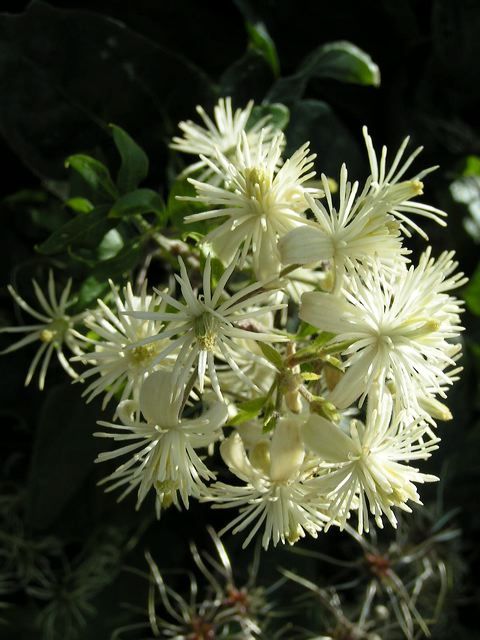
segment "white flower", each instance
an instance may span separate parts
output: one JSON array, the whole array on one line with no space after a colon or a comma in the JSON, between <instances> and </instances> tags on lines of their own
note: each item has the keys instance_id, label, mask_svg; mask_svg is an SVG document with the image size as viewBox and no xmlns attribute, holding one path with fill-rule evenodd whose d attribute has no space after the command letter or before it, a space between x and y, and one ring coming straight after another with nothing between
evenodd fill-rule
<instances>
[{"instance_id":1,"label":"white flower","mask_svg":"<svg viewBox=\"0 0 480 640\"><path fill-rule=\"evenodd\" d=\"M174 351L179 350L173 372L184 383L188 377L192 366L196 364L200 392L203 392L205 377L207 370L213 389L218 397L222 398L214 359L218 357L226 362L237 376L246 384L255 388L254 384L239 367L236 361L237 355L264 362L264 359L248 351L237 339L244 339L264 342L287 341L286 337L273 331L259 332L242 328L240 324L285 306L269 304L270 292L260 291L262 283L257 282L247 286L231 296L226 293L225 287L236 265L236 257L219 279L215 291L211 291L211 258L207 257L203 275L203 294L193 290L183 261L179 258L181 276L175 276L180 285L184 300L183 304L166 293L157 291L158 295L176 311L169 312L129 312L133 317L146 320L165 322L169 323L166 328L155 336L149 337L137 342L135 348L152 344L156 341L173 338L154 358L154 362L159 362Z\"/></svg>"},{"instance_id":2,"label":"white flower","mask_svg":"<svg viewBox=\"0 0 480 640\"><path fill-rule=\"evenodd\" d=\"M216 366L220 387L226 391L230 396L237 399L250 399L258 394L255 389L259 390L262 395L266 395L273 383L277 372L268 361L264 358L260 347L254 339L235 339L234 342L242 349L235 354L235 361L239 368L253 384L247 386L244 382L227 364ZM274 313L268 312L263 315L255 317L255 321L245 321L240 323L241 328L261 332L270 331L274 326ZM269 298L269 303L273 302L275 295ZM285 308L281 310L282 314L287 310ZM284 301L279 299L279 304Z\"/></svg>"},{"instance_id":3,"label":"white flower","mask_svg":"<svg viewBox=\"0 0 480 640\"><path fill-rule=\"evenodd\" d=\"M306 199L317 221L305 221L306 224L291 231L279 241L282 263L287 264L305 264L328 260L333 265L334 275L335 291L339 291L342 285L345 271L357 269L359 265L367 265L374 259L380 260L386 266L395 264L407 251L402 248L398 221L377 206L371 198L365 198L368 186L357 196L359 182L352 184L347 180L348 176L346 166L342 165L340 174L339 197L338 207L334 207L329 181L323 173L321 178L327 204L306 194Z\"/></svg>"},{"instance_id":4,"label":"white flower","mask_svg":"<svg viewBox=\"0 0 480 640\"><path fill-rule=\"evenodd\" d=\"M20 308L37 320L38 324L14 327L2 327L0 332L11 333L26 333L27 335L5 349L1 353L6 354L38 341L41 343L29 367L25 382L25 387L30 383L41 360L42 362L39 374L39 389L43 391L47 370L54 351L60 364L70 377L76 378L77 374L72 368L63 352L64 345L74 354L82 354L74 330L74 325L82 319L84 314L71 316L66 313L67 308L73 303L69 299L72 282L70 278L59 299L57 298L53 272L49 272L47 298L36 281L32 280L35 293L41 308L40 312L34 309L8 284L8 289L11 295Z\"/></svg>"},{"instance_id":5,"label":"white flower","mask_svg":"<svg viewBox=\"0 0 480 640\"><path fill-rule=\"evenodd\" d=\"M170 372L162 370L154 372L144 381L140 393L140 409L145 421L133 420L134 402L126 400L121 406L119 412L123 425L99 421L99 425L109 428L109 432L96 433L97 436L111 439L122 444L115 450L98 455L97 462L128 455L128 459L103 481L109 483L108 491L125 486L121 499L133 490L137 490L137 509L152 488L156 490L156 509L159 516L162 505L167 506L172 503L179 507L179 495L185 507L189 507L189 496L198 497L204 486L204 481L215 477L198 454L197 449L205 449L221 437L221 428L227 418L227 407L218 401L196 419L184 420L179 415L183 401L184 387L179 386Z\"/></svg>"},{"instance_id":6,"label":"white flower","mask_svg":"<svg viewBox=\"0 0 480 640\"><path fill-rule=\"evenodd\" d=\"M183 133L183 137L174 137L169 147L184 153L198 155L204 157L190 165L181 174L187 175L198 170L200 171L199 180L208 182L218 186L223 184L223 177L213 170L205 158L215 158L218 149L227 158L233 157L242 135L245 131L251 150L255 150L260 140L260 131L263 131L263 141L270 141L275 133L275 128L269 124L270 116L266 116L257 121L253 126L248 127L248 123L254 104L251 100L245 108L233 111L231 97L219 99L218 103L214 108L214 121L212 121L201 106L195 107L205 126L199 125L190 120L180 122L179 127Z\"/></svg>"},{"instance_id":7,"label":"white flower","mask_svg":"<svg viewBox=\"0 0 480 640\"><path fill-rule=\"evenodd\" d=\"M187 222L228 218L205 237L222 261L228 262L243 244L242 263L251 247L253 252L253 267L258 279L267 279L278 274L281 266L277 242L278 238L305 221L303 213L308 207L306 193L319 194L319 189L303 187L304 183L316 174L312 170L315 154L310 155L308 142L299 149L277 171L277 166L280 160L283 136L279 133L269 144L265 143L262 138L255 150L251 149L247 137L243 134L234 162L220 152L216 161L208 160L210 166L218 175L225 176L225 187L218 187L190 178L198 193L195 199L212 208L205 212L185 217Z\"/></svg>"},{"instance_id":8,"label":"white flower","mask_svg":"<svg viewBox=\"0 0 480 640\"><path fill-rule=\"evenodd\" d=\"M245 483L242 487L217 482L210 486L203 500L215 502L215 508L240 508L240 513L220 534L232 529L234 534L253 525L243 545L244 549L263 525L264 529L262 540L263 547L267 549L271 541L275 547L279 541L292 544L307 533L315 538L327 519L324 513L325 505L320 502L318 496L312 497L310 485L313 470L310 462L305 459L305 452L300 433L300 420L296 418L284 418L278 422L270 441L260 440L252 450L248 457L239 433L235 433L225 440L220 447L221 455L232 473Z\"/></svg>"},{"instance_id":9,"label":"white flower","mask_svg":"<svg viewBox=\"0 0 480 640\"><path fill-rule=\"evenodd\" d=\"M102 300L98 300L98 309L85 321L85 325L99 336L100 340L95 340L88 337L78 336L88 343L94 345L94 352L75 358L92 366L80 375L83 381L98 375L88 386L83 393L89 401L104 392L103 409L115 393L123 387L120 402L132 397L138 402L140 388L146 376L154 369L156 356L168 341L156 341L146 345L130 347L145 338L155 336L161 331L162 323L157 320L140 320L126 314L139 310L152 312L164 310L165 305L157 295L147 295L147 281L144 282L139 296L134 296L130 282L123 290L123 301L114 284L110 281L115 309L110 309Z\"/></svg>"},{"instance_id":10,"label":"white flower","mask_svg":"<svg viewBox=\"0 0 480 640\"><path fill-rule=\"evenodd\" d=\"M372 199L375 205L395 216L401 223L400 227L403 233L410 237L409 227L415 230L424 238L428 239L426 233L414 222L408 217L412 214L417 214L431 219L441 225L447 226L443 219L447 214L441 210L432 206L417 202L412 202L411 199L423 193L423 178L438 167L431 167L420 172L408 180L401 180L408 169L423 147L417 147L401 165L404 153L409 141L409 137L405 138L396 155L390 168L387 171L387 147L383 146L379 163L372 140L366 127L363 127L363 133L367 149L371 172L370 185L367 198Z\"/></svg>"},{"instance_id":11,"label":"white flower","mask_svg":"<svg viewBox=\"0 0 480 640\"><path fill-rule=\"evenodd\" d=\"M360 397L362 402L375 382L392 381L398 401L404 408L414 407L419 390L426 389L431 393L441 393L442 386L451 384L451 378L443 371L454 363L451 353L451 345L446 341L458 336L461 329L459 316L463 304L446 292L465 283L462 272L452 275L458 264L452 261L453 252L442 254L436 262L430 255L430 248L420 256L419 266L407 268L401 265L398 271L387 276L379 267L350 276L342 298L329 293L311 292L303 294L299 315L303 320L324 331L335 333L332 343L349 343L344 351L346 372L328 398L340 408L348 407Z\"/></svg>"},{"instance_id":12,"label":"white flower","mask_svg":"<svg viewBox=\"0 0 480 640\"><path fill-rule=\"evenodd\" d=\"M392 506L411 513L408 501L421 504L415 484L439 480L434 476L421 473L415 468L408 465L409 461L428 458L433 450L437 449L438 438L425 438L426 426L414 423L405 428L401 414L392 419L393 403L388 393L383 393L377 402L369 401L366 424L353 419L350 424L350 434L345 433L341 428L317 415L312 415L303 427L302 433L306 446L323 461L324 473L311 482L315 487L311 490L326 494L330 504L328 510L331 524L339 524L343 529L352 509L358 509L358 532L369 531L369 510L378 526L383 527L382 518L384 514L395 528L397 522Z\"/></svg>"}]
</instances>

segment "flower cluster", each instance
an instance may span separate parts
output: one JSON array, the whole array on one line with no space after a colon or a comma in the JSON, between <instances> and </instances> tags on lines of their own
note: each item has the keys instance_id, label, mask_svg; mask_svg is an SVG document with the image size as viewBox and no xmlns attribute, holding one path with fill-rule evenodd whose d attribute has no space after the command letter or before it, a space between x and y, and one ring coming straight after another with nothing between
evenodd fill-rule
<instances>
[{"instance_id":1,"label":"flower cluster","mask_svg":"<svg viewBox=\"0 0 480 640\"><path fill-rule=\"evenodd\" d=\"M289 157L284 157L285 137L271 119L252 120L253 102L235 112L228 97L215 106L213 120L199 107L203 126L190 121L179 123L184 137L174 137L171 148L197 157L177 179L190 182L191 194L178 197L177 207L185 206L185 224L196 223L195 244L178 240L178 270L169 281L149 290L145 269L136 292L130 282L121 290L111 281L109 294L93 309L69 317L71 281L57 301L52 272L48 282L48 300L37 283L33 285L42 311L37 312L11 288L12 297L40 324L2 329L28 335L4 351L8 352L39 340L40 344L26 378L29 383L41 359L40 388L53 351L66 371L83 385L87 401L103 394L104 405L114 399L117 405L111 421L98 421L105 430L95 434L117 445L99 455L98 461L122 459L105 480L109 490L121 488L121 498L134 491L138 506L153 492L158 516L165 507L188 508L191 497L221 509L237 511L223 531L245 532L245 546L259 533L264 547L289 542L355 521L360 534L369 530L372 519L380 528L386 520L396 527L398 509L409 512L413 503L421 503L417 486L437 479L416 466L437 448L436 421L450 419L445 393L459 374L461 303L451 292L466 283L450 251L434 258L429 246L416 262L404 241L415 231L426 238L420 219L445 225L445 213L418 200L423 191L423 179L433 168L405 177L421 148L406 156L407 138L389 165L385 146L378 158L367 130L363 129L371 172L364 184L349 181L346 165L341 166L338 182L322 173L314 183L316 158L306 142ZM218 478L213 455L218 442L220 455L229 471ZM157 227L152 234L163 251L173 243ZM63 352L64 345L73 353L72 361L84 368L76 375Z\"/></svg>"}]
</instances>

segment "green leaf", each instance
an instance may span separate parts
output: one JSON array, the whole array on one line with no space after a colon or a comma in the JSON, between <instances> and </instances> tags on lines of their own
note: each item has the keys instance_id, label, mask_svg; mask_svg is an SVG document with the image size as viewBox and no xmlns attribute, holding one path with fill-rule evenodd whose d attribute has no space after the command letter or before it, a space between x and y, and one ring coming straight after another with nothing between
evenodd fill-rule
<instances>
[{"instance_id":1,"label":"green leaf","mask_svg":"<svg viewBox=\"0 0 480 640\"><path fill-rule=\"evenodd\" d=\"M249 412L254 411L258 414L261 410L267 399L267 396L260 396L262 397L255 398L251 400L245 401L237 405L237 408L242 411L247 411Z\"/></svg>"},{"instance_id":2,"label":"green leaf","mask_svg":"<svg viewBox=\"0 0 480 640\"><path fill-rule=\"evenodd\" d=\"M463 296L466 302L467 306L470 311L476 315L480 315L480 266L478 266L476 270L470 279L468 284L463 291Z\"/></svg>"},{"instance_id":3,"label":"green leaf","mask_svg":"<svg viewBox=\"0 0 480 640\"><path fill-rule=\"evenodd\" d=\"M267 96L268 101L291 103L301 99L311 79L316 78L331 78L343 82L377 87L380 83L380 71L369 55L351 43L344 41L338 41L321 46L310 53L293 75L278 79Z\"/></svg>"},{"instance_id":4,"label":"green leaf","mask_svg":"<svg viewBox=\"0 0 480 640\"><path fill-rule=\"evenodd\" d=\"M464 176L480 176L480 157L474 155L470 155L466 157L462 174Z\"/></svg>"},{"instance_id":5,"label":"green leaf","mask_svg":"<svg viewBox=\"0 0 480 640\"><path fill-rule=\"evenodd\" d=\"M310 371L304 371L300 374L302 378L302 379L306 381L316 381L320 379L321 377L320 375Z\"/></svg>"},{"instance_id":6,"label":"green leaf","mask_svg":"<svg viewBox=\"0 0 480 640\"><path fill-rule=\"evenodd\" d=\"M73 3L62 3L67 9L35 0L23 3L25 10L0 14L0 78L4 87L8 87L8 99L0 103L0 132L24 163L42 178L65 180L63 162L66 157L79 151L109 153L112 147L108 123L120 124L149 155L156 154L152 174L159 175L164 168L161 150L173 123L189 117L197 104L211 104L214 100L214 88L208 75L184 56L186 41L172 34L171 24L172 11L180 17L182 8L166 3L154 3L158 16L151 40L145 33L136 33L133 26L142 22L114 19L99 11L71 8ZM192 42L189 50L195 56L199 48ZM203 20L211 25L213 16L204 15ZM192 36L200 32L192 27Z\"/></svg>"},{"instance_id":7,"label":"green leaf","mask_svg":"<svg viewBox=\"0 0 480 640\"><path fill-rule=\"evenodd\" d=\"M261 52L253 48L249 48L243 56L224 71L220 79L219 86L219 94L232 97L234 108L238 106L243 107L251 98L256 102L261 102L270 88L274 77L271 67Z\"/></svg>"},{"instance_id":8,"label":"green leaf","mask_svg":"<svg viewBox=\"0 0 480 640\"><path fill-rule=\"evenodd\" d=\"M228 422L229 426L238 426L257 417L262 410L267 400L266 395L252 400L246 401L237 405L238 413Z\"/></svg>"},{"instance_id":9,"label":"green leaf","mask_svg":"<svg viewBox=\"0 0 480 640\"><path fill-rule=\"evenodd\" d=\"M284 367L283 359L279 352L270 345L263 342L258 342L259 345L265 358L272 364L273 364L278 371L282 371Z\"/></svg>"},{"instance_id":10,"label":"green leaf","mask_svg":"<svg viewBox=\"0 0 480 640\"><path fill-rule=\"evenodd\" d=\"M68 157L65 162L65 166L72 169L77 172L91 189L93 193L100 203L109 202L107 201L115 200L118 196L117 190L111 178L108 168L97 160L87 155L81 154L77 154Z\"/></svg>"},{"instance_id":11,"label":"green leaf","mask_svg":"<svg viewBox=\"0 0 480 640\"><path fill-rule=\"evenodd\" d=\"M275 104L258 105L254 107L248 121L247 128L250 128L264 118L268 117L267 123L278 130L284 130L288 125L290 114L288 107L279 103L273 103Z\"/></svg>"},{"instance_id":12,"label":"green leaf","mask_svg":"<svg viewBox=\"0 0 480 640\"><path fill-rule=\"evenodd\" d=\"M288 359L299 362L305 359L315 358L318 357L323 359L322 352L322 347L330 341L335 335L335 334L328 332L322 332L314 339L309 341L305 346L298 350Z\"/></svg>"},{"instance_id":13,"label":"green leaf","mask_svg":"<svg viewBox=\"0 0 480 640\"><path fill-rule=\"evenodd\" d=\"M380 83L380 70L368 54L350 42L344 41L339 41L324 45L313 51L304 61L300 70L309 79L326 77L335 79L343 82L378 87Z\"/></svg>"},{"instance_id":14,"label":"green leaf","mask_svg":"<svg viewBox=\"0 0 480 640\"><path fill-rule=\"evenodd\" d=\"M250 44L261 53L269 64L275 77L278 77L280 73L280 67L279 60L275 44L267 30L263 22L257 21L253 23L246 21L246 28L250 40Z\"/></svg>"},{"instance_id":15,"label":"green leaf","mask_svg":"<svg viewBox=\"0 0 480 640\"><path fill-rule=\"evenodd\" d=\"M65 206L77 213L88 213L94 209L94 205L87 199L82 197L73 197L65 202Z\"/></svg>"},{"instance_id":16,"label":"green leaf","mask_svg":"<svg viewBox=\"0 0 480 640\"><path fill-rule=\"evenodd\" d=\"M299 327L297 331L296 338L297 340L301 340L317 333L319 329L303 321L301 321Z\"/></svg>"},{"instance_id":17,"label":"green leaf","mask_svg":"<svg viewBox=\"0 0 480 640\"><path fill-rule=\"evenodd\" d=\"M21 215L28 211L30 215L32 223L36 226L51 233L60 227L71 219L71 214L62 205L60 201L55 200L36 206L35 204L29 205L13 205Z\"/></svg>"},{"instance_id":18,"label":"green leaf","mask_svg":"<svg viewBox=\"0 0 480 640\"><path fill-rule=\"evenodd\" d=\"M268 433L272 431L276 426L279 417L273 406L271 406L269 411L265 414L263 427L262 430L263 433Z\"/></svg>"},{"instance_id":19,"label":"green leaf","mask_svg":"<svg viewBox=\"0 0 480 640\"><path fill-rule=\"evenodd\" d=\"M60 515L63 509L73 497L92 470L97 449L97 445L93 436L96 420L101 412L99 400L87 404L81 394L83 389L81 385L72 385L68 383L53 387L48 394L41 411L35 435L29 481L27 512L29 523L38 528L45 528L51 525Z\"/></svg>"},{"instance_id":20,"label":"green leaf","mask_svg":"<svg viewBox=\"0 0 480 640\"><path fill-rule=\"evenodd\" d=\"M104 261L110 259L116 255L117 255L124 245L124 242L122 237L118 230L114 228L109 230L102 239L98 247L97 256L100 261Z\"/></svg>"},{"instance_id":21,"label":"green leaf","mask_svg":"<svg viewBox=\"0 0 480 640\"><path fill-rule=\"evenodd\" d=\"M328 343L331 339L335 337L336 334L330 332L325 331L321 332L320 332L318 336L311 342L311 346L318 349Z\"/></svg>"},{"instance_id":22,"label":"green leaf","mask_svg":"<svg viewBox=\"0 0 480 640\"><path fill-rule=\"evenodd\" d=\"M253 413L243 412L239 411L234 417L230 419L227 426L239 426L253 419L257 416L257 413Z\"/></svg>"},{"instance_id":23,"label":"green leaf","mask_svg":"<svg viewBox=\"0 0 480 640\"><path fill-rule=\"evenodd\" d=\"M147 177L149 169L149 161L147 156L143 150L121 127L111 124L114 142L121 156L121 166L117 178L117 184L118 188L121 193L127 193L136 189L141 182Z\"/></svg>"},{"instance_id":24,"label":"green leaf","mask_svg":"<svg viewBox=\"0 0 480 640\"><path fill-rule=\"evenodd\" d=\"M357 140L328 104L318 100L300 100L291 107L289 124L286 133L287 141L286 158L290 155L309 139L312 151L322 158L322 170L325 174L338 180L341 164L346 163L350 175L360 175L364 168L364 157Z\"/></svg>"},{"instance_id":25,"label":"green leaf","mask_svg":"<svg viewBox=\"0 0 480 640\"><path fill-rule=\"evenodd\" d=\"M117 200L110 210L109 217L114 217L121 218L133 215L140 214L154 213L160 221L165 217L165 206L162 199L159 194L152 190L148 189L139 189L124 195Z\"/></svg>"},{"instance_id":26,"label":"green leaf","mask_svg":"<svg viewBox=\"0 0 480 640\"><path fill-rule=\"evenodd\" d=\"M131 272L138 263L141 256L141 244L140 239L136 238L126 243L114 257L99 263L91 271L90 275L82 284L79 290L77 303L73 312L77 313L88 307L93 303L107 291L109 287L108 282L109 278L116 280L122 278Z\"/></svg>"},{"instance_id":27,"label":"green leaf","mask_svg":"<svg viewBox=\"0 0 480 640\"><path fill-rule=\"evenodd\" d=\"M198 201L188 201L178 200L177 196L195 197L196 193L195 188L189 183L187 179L183 178L175 181L170 190L167 202L167 219L171 222L172 226L180 232L187 231L187 232L196 231L203 234L207 228L205 222L187 223L183 220L187 216L205 210L205 206Z\"/></svg>"},{"instance_id":28,"label":"green leaf","mask_svg":"<svg viewBox=\"0 0 480 640\"><path fill-rule=\"evenodd\" d=\"M96 247L98 243L114 225L115 221L107 218L107 213L108 209L105 207L98 207L88 213L78 214L71 220L53 232L47 240L37 247L37 250L44 255L53 255L67 250L68 246L75 246Z\"/></svg>"}]
</instances>

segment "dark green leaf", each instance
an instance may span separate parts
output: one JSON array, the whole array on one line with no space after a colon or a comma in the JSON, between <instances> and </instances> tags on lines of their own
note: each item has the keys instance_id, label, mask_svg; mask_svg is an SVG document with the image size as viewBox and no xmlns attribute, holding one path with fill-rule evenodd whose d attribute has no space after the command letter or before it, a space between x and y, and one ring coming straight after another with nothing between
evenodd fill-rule
<instances>
[{"instance_id":1,"label":"dark green leaf","mask_svg":"<svg viewBox=\"0 0 480 640\"><path fill-rule=\"evenodd\" d=\"M353 44L345 41L339 41L324 45L312 52L305 60L300 70L308 79L326 77L335 79L343 82L378 87L380 83L380 71L369 55Z\"/></svg>"},{"instance_id":2,"label":"dark green leaf","mask_svg":"<svg viewBox=\"0 0 480 640\"><path fill-rule=\"evenodd\" d=\"M270 88L274 77L270 66L263 55L255 49L248 49L246 53L223 73L220 79L219 91L221 95L232 97L234 108L244 107L250 99L260 102Z\"/></svg>"},{"instance_id":3,"label":"dark green leaf","mask_svg":"<svg viewBox=\"0 0 480 640\"><path fill-rule=\"evenodd\" d=\"M275 77L278 77L280 72L280 68L278 56L275 44L267 30L263 22L257 21L253 23L247 21L246 26L247 32L249 36L251 45L262 54L269 64Z\"/></svg>"},{"instance_id":4,"label":"dark green leaf","mask_svg":"<svg viewBox=\"0 0 480 640\"><path fill-rule=\"evenodd\" d=\"M278 80L272 88L268 96L268 100L289 103L294 102L302 97L310 80L314 78L332 78L342 82L373 86L380 86L380 72L378 67L373 61L368 54L349 42L340 41L324 45L314 50L303 62L295 74Z\"/></svg>"},{"instance_id":5,"label":"dark green leaf","mask_svg":"<svg viewBox=\"0 0 480 640\"><path fill-rule=\"evenodd\" d=\"M287 140L287 157L307 141L311 142L311 151L316 152L321 161L319 168L328 176L338 180L341 165L345 162L351 176L360 174L364 166L364 161L357 142L345 125L334 113L329 105L324 102L316 100L303 100L296 103L290 111L290 122L286 132Z\"/></svg>"},{"instance_id":6,"label":"dark green leaf","mask_svg":"<svg viewBox=\"0 0 480 640\"><path fill-rule=\"evenodd\" d=\"M109 213L109 217L127 217L132 215L141 214L154 213L160 221L165 217L165 206L159 194L152 190L148 189L139 189L126 194L118 199L112 207Z\"/></svg>"},{"instance_id":7,"label":"dark green leaf","mask_svg":"<svg viewBox=\"0 0 480 640\"><path fill-rule=\"evenodd\" d=\"M108 280L110 278L115 280L120 279L129 274L133 268L137 265L141 255L141 244L140 239L136 238L125 244L115 256L98 264L92 270L90 275L82 284L79 291L77 304L73 312L79 312L91 305L109 289Z\"/></svg>"},{"instance_id":8,"label":"dark green leaf","mask_svg":"<svg viewBox=\"0 0 480 640\"><path fill-rule=\"evenodd\" d=\"M63 384L52 389L49 393L43 406L35 436L29 482L28 507L28 518L31 524L38 528L46 528L54 522L85 480L92 470L97 448L93 434L96 420L100 414L100 402L94 402L87 404L81 394L83 389L82 385Z\"/></svg>"},{"instance_id":9,"label":"dark green leaf","mask_svg":"<svg viewBox=\"0 0 480 640\"><path fill-rule=\"evenodd\" d=\"M163 167L165 140L170 134L171 124L191 115L196 104L210 104L213 100L213 87L209 77L188 60L129 28L119 20L81 9L62 9L34 0L23 13L0 14L0 78L3 86L8 88L8 99L0 103L0 132L26 164L40 176L62 180L65 176L63 162L66 157L76 152L96 153L100 149L105 153L111 153L111 140L107 123L114 122L128 132L155 162L154 173L159 176Z\"/></svg>"},{"instance_id":10,"label":"dark green leaf","mask_svg":"<svg viewBox=\"0 0 480 640\"><path fill-rule=\"evenodd\" d=\"M118 197L117 190L112 180L108 169L101 163L88 155L78 154L67 158L65 165L67 168L71 168L77 172L87 184L96 198L98 203L102 204Z\"/></svg>"},{"instance_id":11,"label":"dark green leaf","mask_svg":"<svg viewBox=\"0 0 480 640\"><path fill-rule=\"evenodd\" d=\"M61 203L53 203L40 207L28 207L32 222L38 227L46 230L51 234L53 232L71 219L71 214L63 207L59 206Z\"/></svg>"},{"instance_id":12,"label":"dark green leaf","mask_svg":"<svg viewBox=\"0 0 480 640\"><path fill-rule=\"evenodd\" d=\"M176 181L170 190L167 203L167 218L175 229L188 232L195 231L203 233L205 229L205 223L201 222L191 223L187 223L183 220L186 216L206 210L204 205L198 201L188 201L178 200L177 196L195 197L196 193L195 188L189 183L187 179L183 178Z\"/></svg>"},{"instance_id":13,"label":"dark green leaf","mask_svg":"<svg viewBox=\"0 0 480 640\"><path fill-rule=\"evenodd\" d=\"M111 127L115 144L121 156L121 166L117 178L117 185L120 193L127 193L136 189L141 182L147 177L149 169L149 161L147 156L141 147L120 127L112 124Z\"/></svg>"},{"instance_id":14,"label":"dark green leaf","mask_svg":"<svg viewBox=\"0 0 480 640\"><path fill-rule=\"evenodd\" d=\"M98 243L104 236L117 222L107 217L107 208L103 207L98 207L90 212L82 214L77 214L74 218L52 233L50 237L37 248L39 252L45 255L51 255L65 251L70 246L75 246L96 247Z\"/></svg>"},{"instance_id":15,"label":"dark green leaf","mask_svg":"<svg viewBox=\"0 0 480 640\"><path fill-rule=\"evenodd\" d=\"M251 127L264 118L268 117L267 123L271 125L276 129L283 130L287 127L290 115L288 107L282 104L277 103L273 104L259 105L254 107L248 122L248 127Z\"/></svg>"}]
</instances>

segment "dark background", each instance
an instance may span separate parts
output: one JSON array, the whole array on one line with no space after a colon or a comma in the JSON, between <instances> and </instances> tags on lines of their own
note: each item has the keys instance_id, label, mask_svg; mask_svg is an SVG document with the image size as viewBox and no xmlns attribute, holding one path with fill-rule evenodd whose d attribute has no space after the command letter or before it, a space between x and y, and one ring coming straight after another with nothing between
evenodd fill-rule
<instances>
[{"instance_id":1,"label":"dark background","mask_svg":"<svg viewBox=\"0 0 480 640\"><path fill-rule=\"evenodd\" d=\"M344 0L340 3L273 0L220 2L137 0L133 3L99 1L37 3L22 15L28 2L2 2L0 20L0 80L1 186L0 282L3 325L19 320L6 291L6 283L20 281L39 258L34 249L56 226L56 216L43 217L48 203L64 195L67 178L63 160L71 153L90 153L114 166L117 161L107 126L110 121L123 127L146 149L152 163L148 185L166 195L176 164L166 146L180 119L193 116L196 103L210 108L220 95L231 95L238 106L273 95L276 80L268 61L250 45L244 22L263 22L277 48L281 77L293 76L304 58L320 44L347 39L368 53L381 69L381 84L378 88L313 78L300 96L281 96L290 108L289 147L299 146L308 137L318 155L317 169L335 177L343 160L354 177L365 177L367 169L360 128L366 123L378 146L383 142L393 151L407 133L426 149L415 166L441 165L427 180L425 200L450 212L448 230L426 225L435 254L446 248L456 249L462 270L474 275L479 257L472 206L480 197L479 177L473 172L473 200L468 204L452 197L451 184L465 177L466 157L480 155L480 7L477 1ZM119 568L126 565L147 572L142 550L149 547L161 567L189 566L188 540L194 535L200 546L207 541L206 524L225 525L223 515L196 504L187 514L168 511L159 524L151 520L151 503L135 514L131 499L120 505L94 485L105 473L92 465L98 445L90 435L100 410L95 404L85 407L75 386L66 385L60 369L50 373L47 392L22 388L31 353L23 351L3 358L0 391L3 437L2 513L6 554L11 554L10 539L16 535L20 556L46 554L52 574L49 587L34 591L26 580L8 596L0 638L109 638L113 628L144 618L147 581ZM453 521L463 534L445 551L455 579L444 618L433 630L433 638L478 638L477 625L469 623L468 615L477 611L479 445L478 386L480 359L477 286L468 295L463 379L448 396L455 421L438 427L443 442L430 467L443 478L440 487L422 487L428 509L441 502L444 514L458 508ZM334 571L280 551L262 557L263 580L272 582L277 566L291 566L328 585ZM354 554L344 537L332 531L306 547L332 553ZM70 624L66 603L83 598L98 611L86 614L88 628ZM241 539L226 537L232 557L244 569L252 552L240 552ZM77 570L88 562L106 565L104 582L92 580L90 569ZM52 632L46 630L47 607L54 601L59 611ZM80 597L75 590L82 580L97 584ZM408 244L417 251L424 243L415 237ZM31 194L44 189L41 203ZM470 233L464 229L467 218L471 220Z\"/></svg>"}]
</instances>

